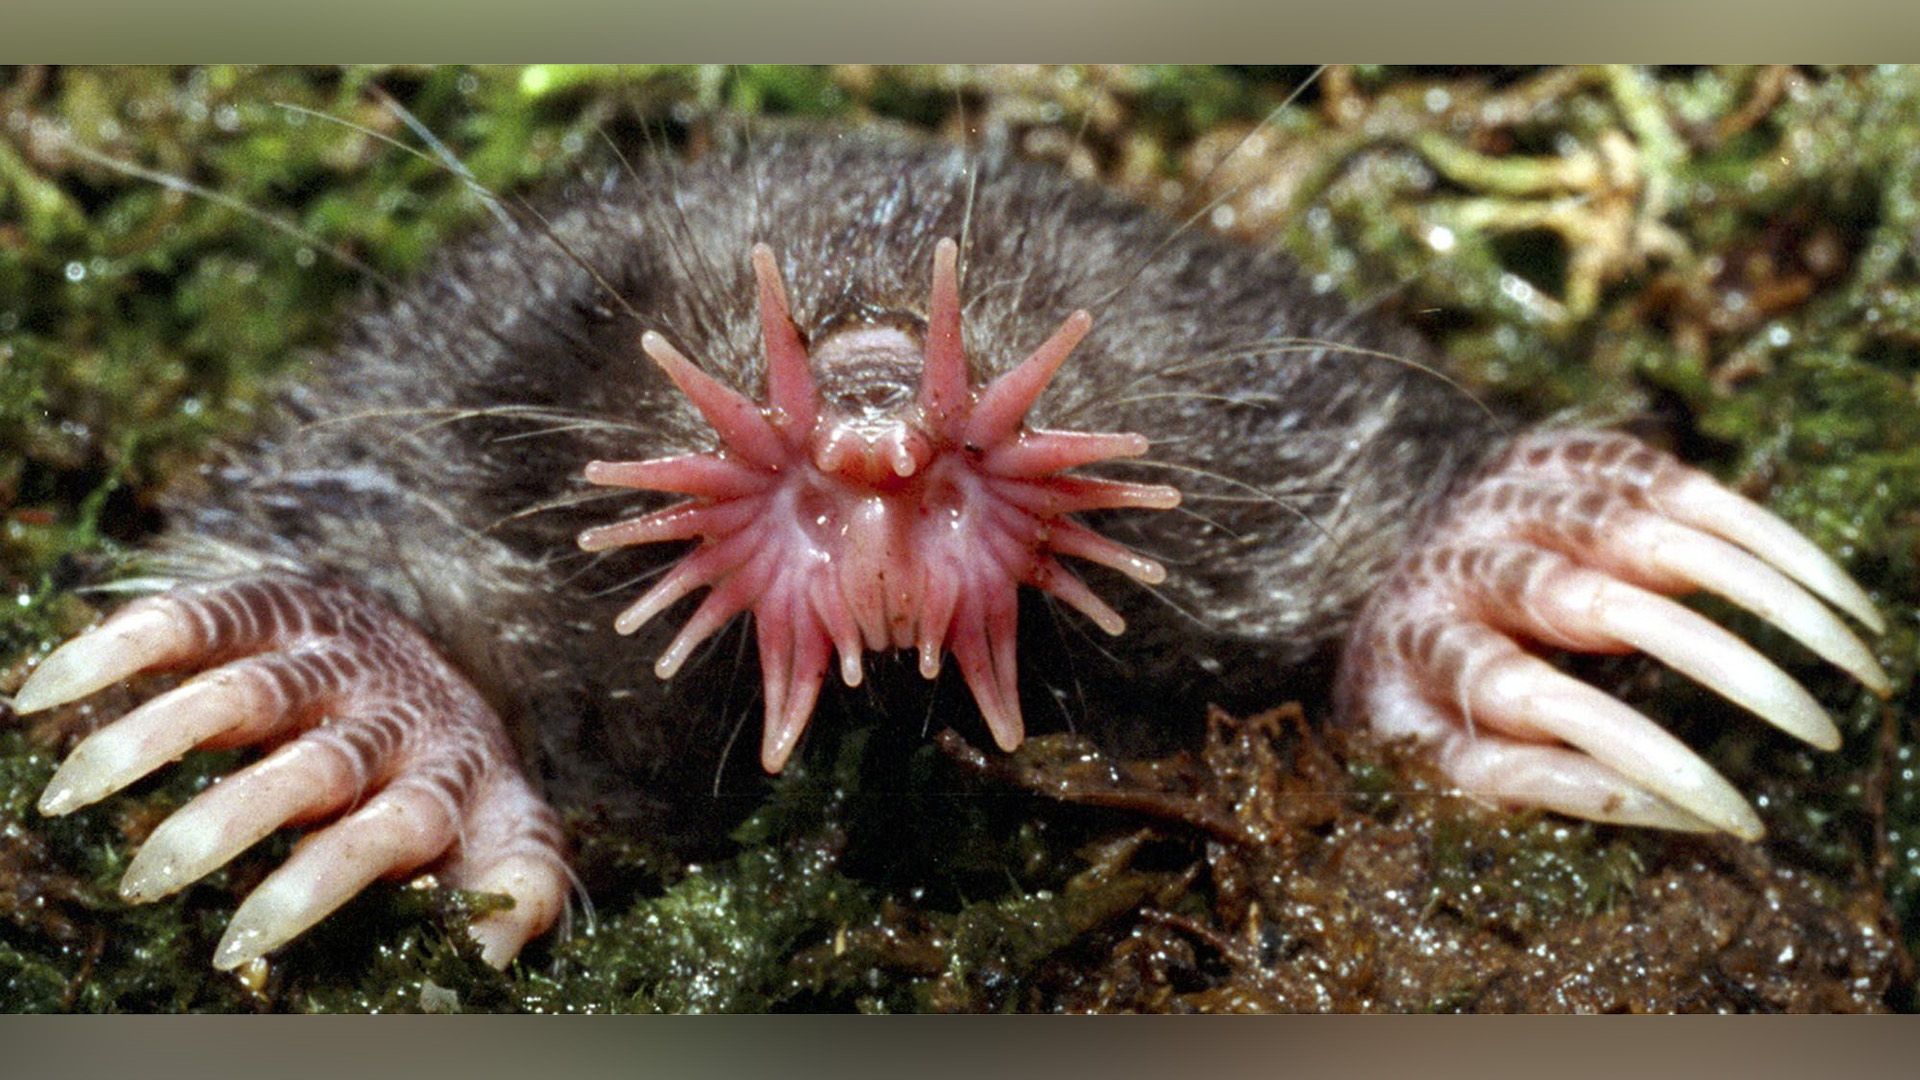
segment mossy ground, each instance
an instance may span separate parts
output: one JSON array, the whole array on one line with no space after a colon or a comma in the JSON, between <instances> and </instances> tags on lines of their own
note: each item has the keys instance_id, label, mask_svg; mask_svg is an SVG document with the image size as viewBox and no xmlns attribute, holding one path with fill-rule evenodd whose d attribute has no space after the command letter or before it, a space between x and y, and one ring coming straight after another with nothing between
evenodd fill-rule
<instances>
[{"instance_id":1,"label":"mossy ground","mask_svg":"<svg viewBox=\"0 0 1920 1080\"><path fill-rule=\"evenodd\" d=\"M1581 668L1665 719L1755 797L1771 837L1758 849L1488 813L1437 794L1393 751L1276 720L1214 721L1208 745L1167 761L1113 767L1070 738L1040 740L1013 762L981 759L954 738L908 747L856 731L818 738L715 863L692 866L635 838L582 835L597 861L619 871L593 922L499 976L480 968L455 931L476 899L396 884L357 900L246 985L205 965L226 913L277 854L261 850L166 903L129 909L112 892L136 841L232 759L200 757L74 818L46 821L30 809L56 758L61 732L0 713L0 1006L16 1010L1020 1008L1910 1008L1910 949L1920 933L1920 119L1920 69L1468 70L1331 69L1276 113L1307 70L1012 68L67 69L0 73L0 691L105 602L76 592L157 527L152 498L241 431L354 300L405 277L447 238L485 224L489 207L401 118L413 116L485 189L514 194L607 159L607 142L697 149L719 111L1008 133L1030 152L1226 231L1287 246L1327 288L1384 305L1430 334L1474 393L1527 410L1627 421L1770 505L1848 563L1894 624L1878 646L1897 688L1876 700L1738 612L1714 610L1784 663L1833 709L1847 738L1839 754L1807 752L1653 666L1633 660ZM126 706L124 693L65 713L69 727Z\"/></svg>"}]
</instances>

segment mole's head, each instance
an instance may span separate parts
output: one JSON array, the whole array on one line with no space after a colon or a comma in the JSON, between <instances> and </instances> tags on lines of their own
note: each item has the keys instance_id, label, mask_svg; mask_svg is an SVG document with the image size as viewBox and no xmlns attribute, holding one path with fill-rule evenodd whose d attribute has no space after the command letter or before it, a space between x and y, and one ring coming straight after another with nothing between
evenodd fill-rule
<instances>
[{"instance_id":1,"label":"mole's head","mask_svg":"<svg viewBox=\"0 0 1920 1080\"><path fill-rule=\"evenodd\" d=\"M985 386L970 386L962 338L956 244L937 244L925 325L910 316L851 320L822 328L810 350L794 324L772 250L760 244L753 251L767 372L765 401L757 404L706 374L657 332L644 333L641 346L696 406L721 439L716 451L634 462L594 462L586 468L589 482L691 496L664 510L582 533L586 550L699 538L702 542L615 621L628 634L697 588L712 589L655 664L661 678L676 673L694 648L744 609L754 611L766 702L762 764L780 771L810 716L833 652L848 686L860 683L865 650L915 649L922 674L931 679L951 651L999 746L1012 750L1024 736L1015 675L1017 593L1021 584L1036 586L1082 612L1111 634L1124 631L1123 619L1055 558L1062 554L1103 564L1150 585L1165 578L1162 567L1071 520L1075 512L1119 508L1170 508L1180 500L1174 488L1069 475L1076 466L1145 453L1148 441L1138 434L1043 431L1026 428L1026 414L1092 324L1086 311L1075 311L1027 360Z\"/></svg>"}]
</instances>

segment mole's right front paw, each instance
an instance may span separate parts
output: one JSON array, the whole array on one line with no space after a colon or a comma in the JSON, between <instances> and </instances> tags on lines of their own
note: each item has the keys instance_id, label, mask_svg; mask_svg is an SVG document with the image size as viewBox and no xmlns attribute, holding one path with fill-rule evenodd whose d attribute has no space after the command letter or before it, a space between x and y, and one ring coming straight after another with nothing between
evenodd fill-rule
<instances>
[{"instance_id":1,"label":"mole's right front paw","mask_svg":"<svg viewBox=\"0 0 1920 1080\"><path fill-rule=\"evenodd\" d=\"M1818 598L1823 598L1876 631L1885 627L1868 598L1833 562L1783 521L1687 466L1622 434L1549 431L1527 437L1468 489L1407 556L1365 608L1349 639L1339 687L1343 712L1388 737L1410 737L1428 746L1440 768L1466 791L1505 805L1540 806L1592 819L1686 830L1723 830L1751 840L1762 835L1761 819L1731 785L1680 741L1629 705L1556 669L1528 647L1598 653L1647 652L1790 734L1825 750L1839 746L1840 734L1818 703L1790 677L1731 633L1666 597L1710 590L1768 620L1884 697L1891 685L1871 652Z\"/></svg>"},{"instance_id":2,"label":"mole's right front paw","mask_svg":"<svg viewBox=\"0 0 1920 1080\"><path fill-rule=\"evenodd\" d=\"M280 827L345 815L312 835L241 904L216 952L215 966L231 969L271 951L312 926L377 878L399 876L432 866L457 888L508 894L515 905L473 922L486 962L500 967L559 917L569 888L557 819L520 773L498 716L418 631L376 599L344 587L279 576L191 586L135 602L47 657L20 689L14 707L25 714L71 702L144 670L191 668L204 672L87 736L61 765L38 804L43 814L65 814L112 794L194 748L277 745L265 758L218 782L162 823L138 852L121 883L122 896L137 903L168 895L207 874Z\"/></svg>"}]
</instances>

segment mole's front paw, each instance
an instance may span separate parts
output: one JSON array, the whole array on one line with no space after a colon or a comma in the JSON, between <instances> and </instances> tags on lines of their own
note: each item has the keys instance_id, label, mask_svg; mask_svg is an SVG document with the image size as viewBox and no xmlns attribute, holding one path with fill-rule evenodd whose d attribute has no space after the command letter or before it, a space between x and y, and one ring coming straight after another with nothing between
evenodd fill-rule
<instances>
[{"instance_id":1,"label":"mole's front paw","mask_svg":"<svg viewBox=\"0 0 1920 1080\"><path fill-rule=\"evenodd\" d=\"M195 747L278 746L265 758L214 785L159 825L133 860L120 886L129 901L151 901L192 883L281 826L343 816L311 836L240 905L215 955L215 965L229 969L263 955L303 932L373 881L433 865L455 887L508 894L515 906L476 921L471 928L490 964L504 967L525 942L556 921L569 885L556 817L520 774L498 716L418 631L376 599L346 588L290 578L258 578L187 587L135 602L46 658L17 694L16 709L25 714L73 701L143 670L189 668L204 672L86 737L56 772L39 804L45 814L64 814L112 794Z\"/></svg>"},{"instance_id":2,"label":"mole's front paw","mask_svg":"<svg viewBox=\"0 0 1920 1080\"><path fill-rule=\"evenodd\" d=\"M1889 681L1867 648L1809 590L1879 632L1885 626L1862 591L1811 543L1771 514L1667 456L1623 435L1564 431L1525 438L1463 495L1372 598L1347 643L1340 683L1341 712L1388 737L1410 736L1428 745L1444 771L1467 792L1501 804L1540 806L1597 820L1694 830L1724 830L1752 840L1763 833L1757 814L1727 782L1684 745L1635 709L1559 671L1517 643L1591 653L1647 652L1800 739L1827 750L1839 746L1839 731L1804 689L1736 636L1663 596L1708 589L1764 618L1883 695Z\"/></svg>"}]
</instances>

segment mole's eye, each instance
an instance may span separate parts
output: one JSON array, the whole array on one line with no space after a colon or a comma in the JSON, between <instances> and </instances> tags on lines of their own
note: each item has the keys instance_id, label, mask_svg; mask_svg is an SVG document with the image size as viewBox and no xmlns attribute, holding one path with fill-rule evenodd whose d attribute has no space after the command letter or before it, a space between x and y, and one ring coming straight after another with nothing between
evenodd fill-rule
<instances>
[{"instance_id":1,"label":"mole's eye","mask_svg":"<svg viewBox=\"0 0 1920 1080\"><path fill-rule=\"evenodd\" d=\"M835 386L826 391L827 400L840 409L850 413L870 415L889 414L905 406L913 399L910 386L899 382L900 374L890 370L873 370L848 373L849 377L845 385Z\"/></svg>"}]
</instances>

